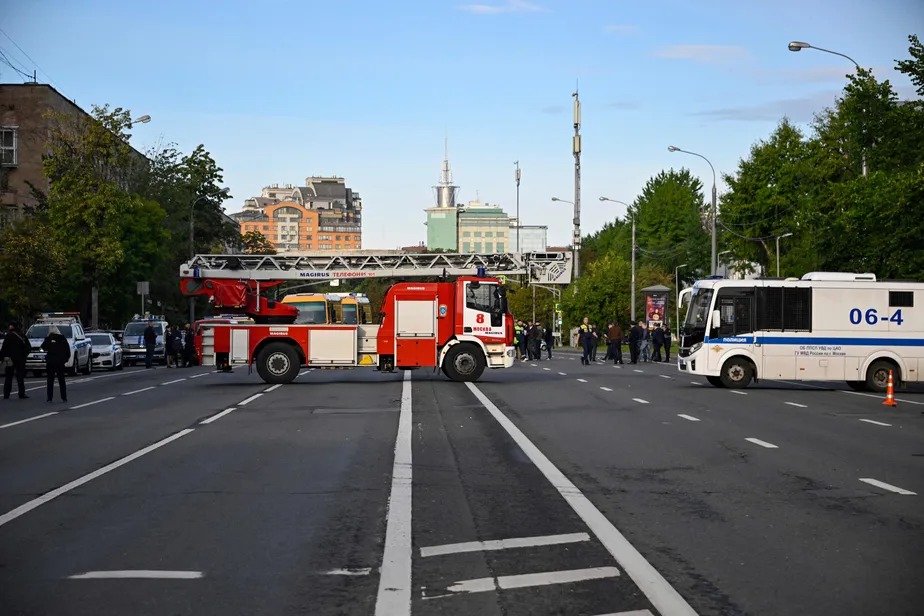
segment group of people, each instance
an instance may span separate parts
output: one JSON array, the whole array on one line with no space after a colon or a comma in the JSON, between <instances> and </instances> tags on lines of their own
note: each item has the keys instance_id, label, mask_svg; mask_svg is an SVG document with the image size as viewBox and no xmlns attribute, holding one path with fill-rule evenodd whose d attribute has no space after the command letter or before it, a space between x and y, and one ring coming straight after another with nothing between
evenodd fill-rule
<instances>
[{"instance_id":1,"label":"group of people","mask_svg":"<svg viewBox=\"0 0 924 616\"><path fill-rule=\"evenodd\" d=\"M24 382L27 358L31 348L30 342L14 323L10 323L0 351L0 362L4 367L5 376L3 391L4 399L10 399L14 378L18 387L18 398L25 399L29 397L26 393ZM53 402L54 380L58 380L61 400L67 403L67 395L65 377L65 367L72 355L71 344L55 325L50 325L48 334L41 344L41 349L46 352L47 402Z\"/></svg>"},{"instance_id":2,"label":"group of people","mask_svg":"<svg viewBox=\"0 0 924 616\"><path fill-rule=\"evenodd\" d=\"M579 329L578 342L582 350L582 365L588 365L596 360L597 350L602 337L607 349L604 361L612 360L616 364L624 364L622 346L624 342L628 342L630 354L630 364L636 364L640 362L669 362L672 342L671 334L667 325L649 328L643 320L629 328L629 333L627 337L622 327L616 322L609 322L606 329L602 332L585 317ZM664 353L662 360L662 348Z\"/></svg>"},{"instance_id":3,"label":"group of people","mask_svg":"<svg viewBox=\"0 0 924 616\"><path fill-rule=\"evenodd\" d=\"M514 330L515 336L515 341L518 357L521 361L532 360L541 360L541 348L543 340L546 345L547 358L551 360L554 337L552 329L543 327L539 321L532 322L517 320Z\"/></svg>"},{"instance_id":4,"label":"group of people","mask_svg":"<svg viewBox=\"0 0 924 616\"><path fill-rule=\"evenodd\" d=\"M188 367L194 365L196 357L194 343L194 333L190 323L186 323L184 327L178 327L168 326L165 331L166 359L166 367ZM151 367L150 362L146 362L146 366ZM145 339L147 342L147 330L145 333Z\"/></svg>"}]
</instances>

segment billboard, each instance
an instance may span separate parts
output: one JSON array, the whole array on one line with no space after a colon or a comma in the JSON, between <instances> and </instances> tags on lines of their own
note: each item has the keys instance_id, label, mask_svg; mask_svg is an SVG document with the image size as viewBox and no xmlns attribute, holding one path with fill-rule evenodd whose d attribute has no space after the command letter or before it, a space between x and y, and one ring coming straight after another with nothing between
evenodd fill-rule
<instances>
[{"instance_id":1,"label":"billboard","mask_svg":"<svg viewBox=\"0 0 924 616\"><path fill-rule=\"evenodd\" d=\"M646 310L645 310L647 326L650 328L657 327L661 327L665 322L667 306L667 293L659 292L646 293Z\"/></svg>"}]
</instances>

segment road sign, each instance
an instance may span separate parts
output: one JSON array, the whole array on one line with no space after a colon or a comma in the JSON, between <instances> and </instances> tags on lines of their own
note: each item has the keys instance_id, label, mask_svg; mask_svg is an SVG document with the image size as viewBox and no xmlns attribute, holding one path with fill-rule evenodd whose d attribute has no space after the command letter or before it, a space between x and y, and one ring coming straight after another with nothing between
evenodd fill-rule
<instances>
[{"instance_id":1,"label":"road sign","mask_svg":"<svg viewBox=\"0 0 924 616\"><path fill-rule=\"evenodd\" d=\"M149 294L149 281L140 281L136 283L137 294L143 296Z\"/></svg>"}]
</instances>

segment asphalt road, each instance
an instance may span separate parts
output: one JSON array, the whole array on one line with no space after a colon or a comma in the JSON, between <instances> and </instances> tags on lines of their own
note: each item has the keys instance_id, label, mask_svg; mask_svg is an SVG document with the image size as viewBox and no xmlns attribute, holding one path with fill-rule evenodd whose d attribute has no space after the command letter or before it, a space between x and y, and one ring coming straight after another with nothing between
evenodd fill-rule
<instances>
[{"instance_id":1,"label":"asphalt road","mask_svg":"<svg viewBox=\"0 0 924 616\"><path fill-rule=\"evenodd\" d=\"M207 368L136 370L69 378L69 403L45 403L42 380L29 379L30 400L0 400L0 614L50 615L279 614L613 615L736 614L921 614L924 606L924 389L898 392L899 408L883 407L879 397L854 394L841 385L762 383L741 392L716 389L665 364L581 366L576 355L561 351L552 361L518 363L512 370L487 372L476 386L454 383L427 370L382 375L370 370L304 371L292 385L269 387L245 369L218 375Z\"/></svg>"}]
</instances>

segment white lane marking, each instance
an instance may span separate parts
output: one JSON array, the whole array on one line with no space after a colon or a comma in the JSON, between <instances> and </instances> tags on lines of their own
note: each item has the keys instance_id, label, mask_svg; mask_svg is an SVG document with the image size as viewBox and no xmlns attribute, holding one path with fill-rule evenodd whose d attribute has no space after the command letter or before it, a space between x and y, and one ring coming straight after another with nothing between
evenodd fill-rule
<instances>
[{"instance_id":1,"label":"white lane marking","mask_svg":"<svg viewBox=\"0 0 924 616\"><path fill-rule=\"evenodd\" d=\"M563 534L484 541L478 541L440 545L420 548L420 557L426 557L471 552L492 551L516 548L555 545L588 541L591 537L586 533Z\"/></svg>"},{"instance_id":2,"label":"white lane marking","mask_svg":"<svg viewBox=\"0 0 924 616\"><path fill-rule=\"evenodd\" d=\"M918 492L913 492L910 490L906 490L877 479L871 479L868 477L861 477L860 479L863 483L867 483L878 488L906 496L916 496Z\"/></svg>"},{"instance_id":3,"label":"white lane marking","mask_svg":"<svg viewBox=\"0 0 924 616\"><path fill-rule=\"evenodd\" d=\"M262 392L253 395L238 403L240 407L241 406L244 406L257 399L263 395L263 393Z\"/></svg>"},{"instance_id":4,"label":"white lane marking","mask_svg":"<svg viewBox=\"0 0 924 616\"><path fill-rule=\"evenodd\" d=\"M181 378L161 383L162 386L178 383L186 380L186 377L182 377L184 378Z\"/></svg>"},{"instance_id":5,"label":"white lane marking","mask_svg":"<svg viewBox=\"0 0 924 616\"><path fill-rule=\"evenodd\" d=\"M893 425L891 424L877 421L863 418L860 418L859 421L868 423L881 426L890 427Z\"/></svg>"},{"instance_id":6,"label":"white lane marking","mask_svg":"<svg viewBox=\"0 0 924 616\"><path fill-rule=\"evenodd\" d=\"M691 384L696 385L703 385L703 383L701 382L695 381L691 381Z\"/></svg>"},{"instance_id":7,"label":"white lane marking","mask_svg":"<svg viewBox=\"0 0 924 616\"><path fill-rule=\"evenodd\" d=\"M838 390L846 394L856 395L875 398L882 399L884 394L875 394L852 391ZM898 402L902 402L917 405L924 405L924 402L916 401L906 399L898 398L894 398Z\"/></svg>"},{"instance_id":8,"label":"white lane marking","mask_svg":"<svg viewBox=\"0 0 924 616\"><path fill-rule=\"evenodd\" d=\"M659 377L667 379L671 379L672 377L668 375L660 374L662 375L658 375Z\"/></svg>"},{"instance_id":9,"label":"white lane marking","mask_svg":"<svg viewBox=\"0 0 924 616\"><path fill-rule=\"evenodd\" d=\"M558 372L559 375L563 376L567 376L567 374L563 372Z\"/></svg>"},{"instance_id":10,"label":"white lane marking","mask_svg":"<svg viewBox=\"0 0 924 616\"><path fill-rule=\"evenodd\" d=\"M741 391L732 389L731 391L730 389L730 393L741 395L749 395L745 392Z\"/></svg>"},{"instance_id":11,"label":"white lane marking","mask_svg":"<svg viewBox=\"0 0 924 616\"><path fill-rule=\"evenodd\" d=\"M298 376L302 376L310 372L311 371L310 369L306 369L306 370L301 371Z\"/></svg>"},{"instance_id":12,"label":"white lane marking","mask_svg":"<svg viewBox=\"0 0 924 616\"><path fill-rule=\"evenodd\" d=\"M807 408L807 405L797 403L793 402L788 402L788 401L784 404L800 408Z\"/></svg>"},{"instance_id":13,"label":"white lane marking","mask_svg":"<svg viewBox=\"0 0 924 616\"><path fill-rule=\"evenodd\" d=\"M633 401L635 401L641 404L649 404L649 401L639 398L633 398Z\"/></svg>"},{"instance_id":14,"label":"white lane marking","mask_svg":"<svg viewBox=\"0 0 924 616\"><path fill-rule=\"evenodd\" d=\"M778 446L773 444L753 437L751 437L744 439L747 441L760 446L767 448L778 448Z\"/></svg>"},{"instance_id":15,"label":"white lane marking","mask_svg":"<svg viewBox=\"0 0 924 616\"><path fill-rule=\"evenodd\" d=\"M697 616L695 612L683 598L631 544L625 537L539 449L474 384L467 382L466 385L556 489L602 544L638 586L657 610L664 616Z\"/></svg>"},{"instance_id":16,"label":"white lane marking","mask_svg":"<svg viewBox=\"0 0 924 616\"><path fill-rule=\"evenodd\" d=\"M51 412L36 416L13 422L1 425L0 424L0 429L4 429L29 422L47 417L58 414L60 412L58 411Z\"/></svg>"},{"instance_id":17,"label":"white lane marking","mask_svg":"<svg viewBox=\"0 0 924 616\"><path fill-rule=\"evenodd\" d=\"M696 417L684 414L678 414L678 417L680 417L689 421L696 422L700 421L700 419L696 418Z\"/></svg>"},{"instance_id":18,"label":"white lane marking","mask_svg":"<svg viewBox=\"0 0 924 616\"><path fill-rule=\"evenodd\" d=\"M120 395L127 396L132 395L146 391L150 390L155 389L154 385L149 387L144 388L124 393Z\"/></svg>"},{"instance_id":19,"label":"white lane marking","mask_svg":"<svg viewBox=\"0 0 924 616\"><path fill-rule=\"evenodd\" d=\"M105 398L90 402L79 405L69 407L70 410L74 410L90 406L115 399L115 397L107 397Z\"/></svg>"},{"instance_id":20,"label":"white lane marking","mask_svg":"<svg viewBox=\"0 0 924 616\"><path fill-rule=\"evenodd\" d=\"M883 489L903 495L916 495L916 493L872 478L859 478L860 481Z\"/></svg>"},{"instance_id":21,"label":"white lane marking","mask_svg":"<svg viewBox=\"0 0 924 616\"><path fill-rule=\"evenodd\" d=\"M373 569L369 567L364 568L347 568L330 570L323 573L325 575L354 576L362 576L369 575Z\"/></svg>"},{"instance_id":22,"label":"white lane marking","mask_svg":"<svg viewBox=\"0 0 924 616\"><path fill-rule=\"evenodd\" d=\"M587 383L587 380L579 378L576 380L583 383Z\"/></svg>"},{"instance_id":23,"label":"white lane marking","mask_svg":"<svg viewBox=\"0 0 924 616\"><path fill-rule=\"evenodd\" d=\"M232 412L237 409L236 407L232 407L222 411L199 422L201 426L211 423Z\"/></svg>"},{"instance_id":24,"label":"white lane marking","mask_svg":"<svg viewBox=\"0 0 924 616\"><path fill-rule=\"evenodd\" d=\"M405 371L403 385L391 485L386 518L386 536L375 611L375 616L411 616L412 506L412 396L411 371Z\"/></svg>"},{"instance_id":25,"label":"white lane marking","mask_svg":"<svg viewBox=\"0 0 924 616\"><path fill-rule=\"evenodd\" d=\"M532 367L537 367L537 364L531 363L532 364L528 364Z\"/></svg>"},{"instance_id":26,"label":"white lane marking","mask_svg":"<svg viewBox=\"0 0 924 616\"><path fill-rule=\"evenodd\" d=\"M500 589L513 589L583 581L587 580L617 577L621 574L616 567L597 567L577 570L568 570L473 579L459 581L446 589L453 593L469 593L493 591Z\"/></svg>"},{"instance_id":27,"label":"white lane marking","mask_svg":"<svg viewBox=\"0 0 924 616\"><path fill-rule=\"evenodd\" d=\"M191 427L181 431L96 470L64 485L48 492L0 516L0 527L32 510L88 482L128 463L180 438L181 438L195 431Z\"/></svg>"},{"instance_id":28,"label":"white lane marking","mask_svg":"<svg viewBox=\"0 0 924 616\"><path fill-rule=\"evenodd\" d=\"M643 373L644 371L640 369L634 369L634 372L639 373Z\"/></svg>"},{"instance_id":29,"label":"white lane marking","mask_svg":"<svg viewBox=\"0 0 924 616\"><path fill-rule=\"evenodd\" d=\"M157 570L112 570L110 571L93 571L70 576L66 579L199 579L203 577L203 573L199 571L179 571Z\"/></svg>"},{"instance_id":30,"label":"white lane marking","mask_svg":"<svg viewBox=\"0 0 924 616\"><path fill-rule=\"evenodd\" d=\"M208 373L204 373L190 376L189 378L191 379L198 378L205 376L206 376L210 373L206 372Z\"/></svg>"},{"instance_id":31,"label":"white lane marking","mask_svg":"<svg viewBox=\"0 0 924 616\"><path fill-rule=\"evenodd\" d=\"M637 610L625 611L616 613L602 614L598 616L654 616L650 610L644 609L642 610Z\"/></svg>"},{"instance_id":32,"label":"white lane marking","mask_svg":"<svg viewBox=\"0 0 924 616\"><path fill-rule=\"evenodd\" d=\"M281 384L275 384L266 389L265 389L263 393L268 393L273 391L281 387L283 385Z\"/></svg>"},{"instance_id":33,"label":"white lane marking","mask_svg":"<svg viewBox=\"0 0 924 616\"><path fill-rule=\"evenodd\" d=\"M549 371L552 369L545 367L542 369L545 371Z\"/></svg>"},{"instance_id":34,"label":"white lane marking","mask_svg":"<svg viewBox=\"0 0 924 616\"><path fill-rule=\"evenodd\" d=\"M610 388L601 386L600 389L606 391L611 392L614 391Z\"/></svg>"}]
</instances>

